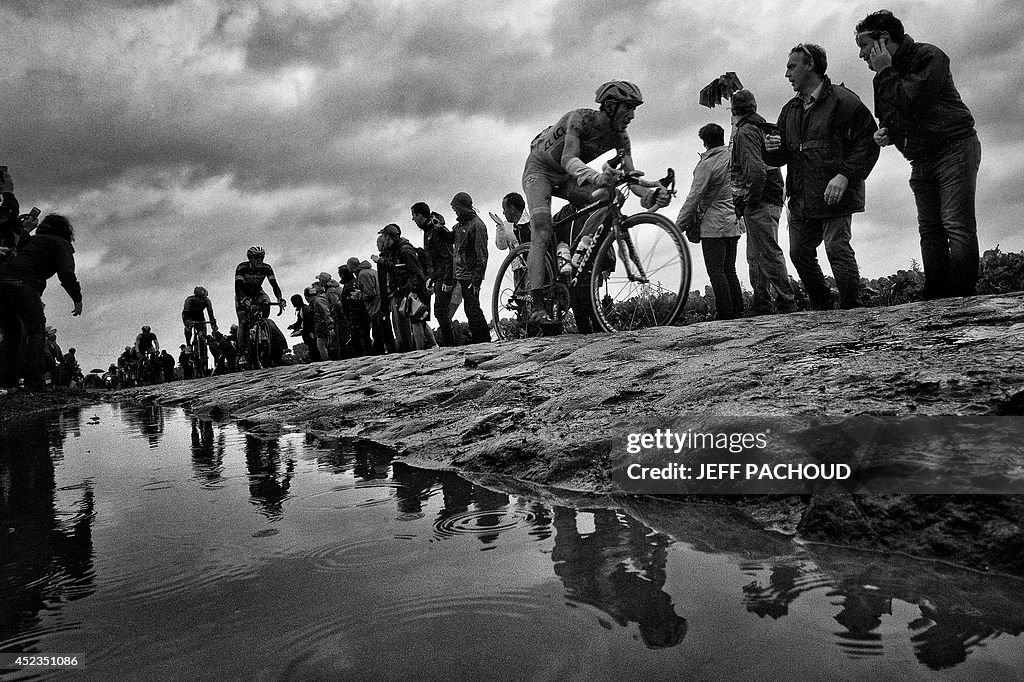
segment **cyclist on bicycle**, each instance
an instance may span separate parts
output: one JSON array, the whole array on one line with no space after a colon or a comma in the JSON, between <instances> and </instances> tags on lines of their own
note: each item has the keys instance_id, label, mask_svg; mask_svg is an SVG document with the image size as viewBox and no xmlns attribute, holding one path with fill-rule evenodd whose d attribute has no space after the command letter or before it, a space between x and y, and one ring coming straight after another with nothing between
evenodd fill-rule
<instances>
[{"instance_id":1,"label":"cyclist on bicycle","mask_svg":"<svg viewBox=\"0 0 1024 682\"><path fill-rule=\"evenodd\" d=\"M528 282L532 300L540 300L538 293L545 285L545 259L550 246L552 228L551 199L555 196L565 199L575 206L583 206L593 201L593 192L604 187L614 187L623 175L636 172L631 155L631 143L625 130L634 117L636 107L643 103L641 92L635 84L625 81L610 81L597 88L595 101L600 105L599 110L583 108L568 112L554 125L547 128L533 139L523 175L523 187L529 209L532 237L528 259ZM629 189L642 198L644 208L667 206L671 197L670 193L657 182L642 181ZM601 172L585 165L613 148L621 159L621 169L617 170L606 163ZM550 318L546 311L535 311L533 315L541 323Z\"/></svg>"},{"instance_id":2,"label":"cyclist on bicycle","mask_svg":"<svg viewBox=\"0 0 1024 682\"><path fill-rule=\"evenodd\" d=\"M201 286L196 286L193 294L185 299L182 314L182 320L184 328L184 335L186 346L191 347L193 329L195 329L200 348L201 358L205 361L207 350L205 323L205 318L208 310L210 323L213 333L218 330L213 308L207 290Z\"/></svg>"},{"instance_id":3,"label":"cyclist on bicycle","mask_svg":"<svg viewBox=\"0 0 1024 682\"><path fill-rule=\"evenodd\" d=\"M151 332L151 329L149 325L141 327L141 331L137 336L135 341L134 348L136 352L139 356L143 356L148 353L158 353L160 349L158 340L156 334Z\"/></svg>"},{"instance_id":4,"label":"cyclist on bicycle","mask_svg":"<svg viewBox=\"0 0 1024 682\"><path fill-rule=\"evenodd\" d=\"M263 246L252 246L247 251L247 261L241 263L236 267L235 278L235 306L238 319L237 340L239 357L245 357L250 311L258 305L265 319L269 317L271 301L263 289L263 281L268 279L277 300L277 304L283 313L285 305L281 290L272 267L264 262L265 252Z\"/></svg>"}]
</instances>

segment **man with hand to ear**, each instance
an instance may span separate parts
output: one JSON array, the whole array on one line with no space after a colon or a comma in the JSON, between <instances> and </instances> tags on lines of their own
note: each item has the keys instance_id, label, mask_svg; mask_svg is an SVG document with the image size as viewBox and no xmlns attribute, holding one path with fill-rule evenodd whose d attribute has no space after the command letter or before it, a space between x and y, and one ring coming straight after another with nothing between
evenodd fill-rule
<instances>
[{"instance_id":1,"label":"man with hand to ear","mask_svg":"<svg viewBox=\"0 0 1024 682\"><path fill-rule=\"evenodd\" d=\"M915 42L904 30L902 22L886 9L867 15L855 28L855 37L860 56L875 74L873 81L875 112L881 126L873 138L880 147L893 144L911 163L910 183L917 207L923 266L926 280L924 295L927 299L975 295L979 264L979 253L975 204L977 178L981 157L981 147L970 110L962 101L953 81L948 55L933 45Z\"/></svg>"}]
</instances>

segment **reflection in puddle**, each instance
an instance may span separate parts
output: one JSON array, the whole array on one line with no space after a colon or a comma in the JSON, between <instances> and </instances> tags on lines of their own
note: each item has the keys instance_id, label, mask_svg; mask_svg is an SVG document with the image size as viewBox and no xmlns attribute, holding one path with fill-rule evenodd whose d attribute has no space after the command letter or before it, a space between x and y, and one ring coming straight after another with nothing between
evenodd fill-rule
<instances>
[{"instance_id":1,"label":"reflection in puddle","mask_svg":"<svg viewBox=\"0 0 1024 682\"><path fill-rule=\"evenodd\" d=\"M493 677L618 679L629 677L677 678L919 676L950 668L970 677L1011 678L1024 654L1024 586L1021 582L892 557L824 548L804 548L745 526L724 509L643 498L623 501L621 509L547 504L488 481L486 487L447 471L423 470L392 460L392 452L364 441L323 448L297 434L259 439L234 427L155 407L97 406L0 432L0 652L85 651L90 677L166 678L197 668L225 678L424 678L426 670L443 670L445 678Z\"/></svg>"}]
</instances>

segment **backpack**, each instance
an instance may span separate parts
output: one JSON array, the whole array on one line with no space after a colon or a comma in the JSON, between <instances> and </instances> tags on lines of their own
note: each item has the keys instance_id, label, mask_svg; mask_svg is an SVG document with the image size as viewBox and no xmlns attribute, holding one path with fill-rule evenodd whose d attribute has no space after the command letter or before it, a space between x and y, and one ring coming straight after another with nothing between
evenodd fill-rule
<instances>
[{"instance_id":1,"label":"backpack","mask_svg":"<svg viewBox=\"0 0 1024 682\"><path fill-rule=\"evenodd\" d=\"M414 250L417 261L426 279L430 279L431 273L430 263L425 249L422 247L413 246L410 244Z\"/></svg>"}]
</instances>

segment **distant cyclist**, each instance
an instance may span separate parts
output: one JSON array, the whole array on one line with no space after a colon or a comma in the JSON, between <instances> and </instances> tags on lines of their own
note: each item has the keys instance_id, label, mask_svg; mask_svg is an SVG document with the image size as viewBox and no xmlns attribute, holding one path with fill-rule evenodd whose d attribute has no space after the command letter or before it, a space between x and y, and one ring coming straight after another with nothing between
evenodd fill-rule
<instances>
[{"instance_id":1,"label":"distant cyclist","mask_svg":"<svg viewBox=\"0 0 1024 682\"><path fill-rule=\"evenodd\" d=\"M545 286L545 259L550 246L552 227L551 200L554 195L581 207L592 201L592 193L601 187L613 187L623 175L635 172L626 128L634 117L636 107L643 103L641 92L635 84L625 81L611 81L597 88L595 101L600 105L599 110L583 108L568 112L555 124L542 131L533 141L523 174L523 187L529 209L532 237L528 259L528 284L533 300L539 300L537 292ZM645 208L667 206L671 194L657 182L642 181L630 189L641 198ZM617 170L606 164L600 173L585 164L614 149L621 160L621 167ZM547 316L546 311L535 311L535 315L542 323Z\"/></svg>"},{"instance_id":2,"label":"distant cyclist","mask_svg":"<svg viewBox=\"0 0 1024 682\"><path fill-rule=\"evenodd\" d=\"M137 335L134 346L134 349L139 356L143 356L149 353L159 353L160 348L156 334L151 331L151 327L147 325L141 327L141 332Z\"/></svg>"},{"instance_id":3,"label":"distant cyclist","mask_svg":"<svg viewBox=\"0 0 1024 682\"><path fill-rule=\"evenodd\" d=\"M207 312L213 333L218 330L214 312L207 290L201 286L196 286L193 294L185 299L182 314L182 320L184 328L184 336L187 347L191 347L193 329L195 329L198 336L202 360L206 360L207 352L206 333L205 328L206 316Z\"/></svg>"},{"instance_id":4,"label":"distant cyclist","mask_svg":"<svg viewBox=\"0 0 1024 682\"><path fill-rule=\"evenodd\" d=\"M235 278L235 303L238 320L237 339L239 357L245 357L250 307L259 306L265 319L269 317L271 300L263 290L263 281L268 279L277 300L277 304L283 313L285 305L281 290L272 267L264 262L265 252L263 246L252 246L247 251L247 261L241 263L236 267Z\"/></svg>"}]
</instances>

